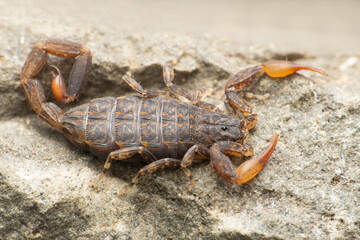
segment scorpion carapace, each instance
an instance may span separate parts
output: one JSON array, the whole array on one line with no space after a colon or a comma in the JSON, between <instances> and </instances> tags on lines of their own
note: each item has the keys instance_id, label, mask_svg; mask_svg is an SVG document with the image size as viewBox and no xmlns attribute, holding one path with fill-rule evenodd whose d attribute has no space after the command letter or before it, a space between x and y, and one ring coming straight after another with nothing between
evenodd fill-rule
<instances>
[{"instance_id":1,"label":"scorpion carapace","mask_svg":"<svg viewBox=\"0 0 360 240\"><path fill-rule=\"evenodd\" d=\"M246 140L249 130L255 126L257 119L257 115L244 97L254 97L243 90L252 84L255 79L264 73L273 77L284 77L299 70L310 70L326 75L320 70L284 61L274 61L241 70L230 78L225 87L226 100L225 104L231 115L221 114L215 105L201 101L203 89L196 89L192 95L183 88L173 83L174 77L174 66L182 56L183 50L177 56L163 65L163 73L164 81L169 90L176 93L189 100L192 104L186 104L170 98L161 97L166 91L155 89L144 89L132 76L132 65L122 78L131 88L138 92L141 96L106 97L93 100L89 103L71 109L64 113L56 104L46 101L44 91L39 81L34 79L46 63L47 53L63 58L76 59L70 74L67 88L59 69L55 67L52 73L51 89L56 100L62 103L68 103L78 98L84 88L91 66L91 53L84 45L63 40L46 40L35 44L24 65L21 76L21 86L30 105L41 118L54 127L61 131L73 144L82 149L87 150L98 156L106 159L103 172L91 185L102 178L111 165L112 160L120 160L124 161L138 153L148 163L137 174L133 179L129 187L137 182L140 176L164 169L181 167L191 181L190 190L194 184L189 168L192 164L196 153L202 159L209 159L214 169L228 182L234 184L241 184L247 182L260 172L274 151L278 138L275 133L268 148L259 156L246 161L235 170L230 160L226 155L241 156L253 156L253 148Z\"/></svg>"}]
</instances>

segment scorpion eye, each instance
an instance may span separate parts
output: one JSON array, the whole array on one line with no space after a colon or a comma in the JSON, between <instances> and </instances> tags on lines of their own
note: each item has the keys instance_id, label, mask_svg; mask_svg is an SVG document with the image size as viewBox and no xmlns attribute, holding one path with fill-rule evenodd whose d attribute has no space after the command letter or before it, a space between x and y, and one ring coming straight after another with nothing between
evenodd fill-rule
<instances>
[{"instance_id":1,"label":"scorpion eye","mask_svg":"<svg viewBox=\"0 0 360 240\"><path fill-rule=\"evenodd\" d=\"M223 126L220 128L224 131L226 131L228 129L227 126Z\"/></svg>"}]
</instances>

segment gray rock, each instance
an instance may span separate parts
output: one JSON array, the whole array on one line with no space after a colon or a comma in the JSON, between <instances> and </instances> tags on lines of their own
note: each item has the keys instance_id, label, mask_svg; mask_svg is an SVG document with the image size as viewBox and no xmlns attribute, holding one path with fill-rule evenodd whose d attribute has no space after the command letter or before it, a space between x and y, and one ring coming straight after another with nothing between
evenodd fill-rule
<instances>
[{"instance_id":1,"label":"gray rock","mask_svg":"<svg viewBox=\"0 0 360 240\"><path fill-rule=\"evenodd\" d=\"M0 239L147 239L351 239L360 238L360 170L359 166L360 120L360 68L359 57L346 55L315 56L299 52L284 52L272 47L263 46L240 47L232 42L174 34L164 34L142 31L135 33L124 31L80 30L62 23L63 31L52 31L52 23L47 23L41 28L30 27L32 23L14 22L0 25L1 46L0 52ZM209 90L204 100L217 105L223 110L223 88L228 77L243 68L271 59L288 59L324 69L330 73L330 78L324 78L314 73L304 72L277 81L265 76L250 91L257 94L271 93L271 97L265 101L255 100L250 101L259 115L259 122L251 134L249 140L255 148L255 156L266 148L273 133L280 134L279 143L272 157L262 172L250 182L240 186L229 185L219 175L213 174L208 163L199 164L191 168L196 184L192 195L187 192L188 181L181 170L163 172L144 177L125 196L117 197L116 193L126 187L141 165L114 163L109 174L93 188L88 187L89 183L98 177L103 167L104 161L74 148L61 134L42 122L30 108L19 87L19 78L22 65L33 44L49 37L55 37L84 42L93 54L93 67L87 88L80 100L70 106L60 106L65 109L86 102L95 97L134 94L119 78L127 70L129 58L139 64L134 76L147 88L163 88L161 64L175 56L182 45L186 44L185 55L176 69L176 82L189 89L201 86ZM50 57L50 63L56 64L68 74L72 62ZM51 99L49 88L49 66L38 76ZM242 159L234 159L236 166Z\"/></svg>"}]
</instances>

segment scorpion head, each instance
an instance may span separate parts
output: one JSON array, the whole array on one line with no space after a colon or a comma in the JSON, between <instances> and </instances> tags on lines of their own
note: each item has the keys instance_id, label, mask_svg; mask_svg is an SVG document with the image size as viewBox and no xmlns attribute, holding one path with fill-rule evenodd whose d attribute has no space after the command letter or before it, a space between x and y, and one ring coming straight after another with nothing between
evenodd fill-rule
<instances>
[{"instance_id":1,"label":"scorpion head","mask_svg":"<svg viewBox=\"0 0 360 240\"><path fill-rule=\"evenodd\" d=\"M248 135L248 131L244 120L238 118L212 112L211 114L206 113L197 115L195 119L197 131L196 132L198 141L206 145L211 145L215 142L224 141L243 142Z\"/></svg>"}]
</instances>

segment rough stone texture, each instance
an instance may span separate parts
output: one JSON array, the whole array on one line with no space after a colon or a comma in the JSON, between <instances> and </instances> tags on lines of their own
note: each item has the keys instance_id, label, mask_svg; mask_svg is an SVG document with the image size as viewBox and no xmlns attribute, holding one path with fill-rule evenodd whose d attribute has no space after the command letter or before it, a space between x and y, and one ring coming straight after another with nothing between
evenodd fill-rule
<instances>
[{"instance_id":1,"label":"rough stone texture","mask_svg":"<svg viewBox=\"0 0 360 240\"><path fill-rule=\"evenodd\" d=\"M318 56L302 52L284 52L270 46L242 47L228 41L170 33L164 34L142 31L138 32L102 30L101 26L94 28L80 28L81 22L68 25L66 17L62 22L48 21L37 27L33 18L27 22L14 18L11 23L4 20L0 22L0 162L0 239L7 239L189 239L360 239L360 170L359 166L360 120L360 56L331 54ZM49 37L63 38L84 42L93 53L93 67L87 88L80 100L72 106L86 102L92 98L109 95L116 96L133 93L119 78L127 69L129 58L139 64L134 76L146 87L163 88L161 64L176 54L182 45L186 43L186 55L176 67L176 82L190 89L200 85L210 90L204 100L216 104L223 110L223 87L228 77L243 68L271 59L288 59L325 69L330 75L329 79L310 72L302 72L281 80L275 80L265 77L250 89L257 94L271 93L271 97L265 101L250 100L259 115L259 121L249 138L257 154L262 152L274 132L280 136L277 148L264 170L253 180L241 186L228 185L218 174L212 174L209 164L198 164L191 169L197 183L192 194L187 193L188 180L180 170L160 173L145 177L126 195L117 198L116 193L125 187L139 168L138 164L114 163L109 174L93 188L88 187L89 182L98 177L105 162L76 149L60 134L40 120L29 107L19 87L19 78L22 65L33 43ZM50 62L69 72L71 62L51 57ZM48 91L50 70L47 66L39 77ZM60 25L63 29L58 31L52 27ZM235 165L242 160L234 159Z\"/></svg>"}]
</instances>

